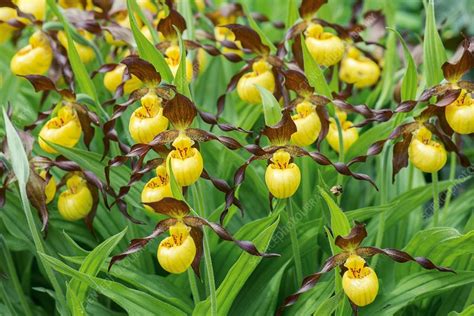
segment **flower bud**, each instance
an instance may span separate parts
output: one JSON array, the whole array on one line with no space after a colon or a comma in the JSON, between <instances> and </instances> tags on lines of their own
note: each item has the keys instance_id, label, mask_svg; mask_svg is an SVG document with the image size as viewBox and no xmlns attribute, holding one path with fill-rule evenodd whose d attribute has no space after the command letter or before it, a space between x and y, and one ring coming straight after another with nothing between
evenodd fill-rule
<instances>
[{"instance_id":1,"label":"flower bud","mask_svg":"<svg viewBox=\"0 0 474 316\"><path fill-rule=\"evenodd\" d=\"M291 197L297 190L299 186L301 178L299 167L294 163L290 163L291 155L282 149L274 153L270 163L267 167L265 175L265 182L271 194L275 197L281 199Z\"/></svg>"},{"instance_id":2,"label":"flower bud","mask_svg":"<svg viewBox=\"0 0 474 316\"><path fill-rule=\"evenodd\" d=\"M297 114L292 116L292 118L297 128L297 132L296 132L291 135L291 139L294 144L298 146L307 146L312 144L317 138L320 132L321 128L321 123L319 118L315 110L314 105L307 101L303 101L296 106Z\"/></svg>"},{"instance_id":3,"label":"flower bud","mask_svg":"<svg viewBox=\"0 0 474 316\"><path fill-rule=\"evenodd\" d=\"M156 176L148 181L143 189L141 195L141 199L142 203L146 203L157 202L161 200L166 197L173 197L168 175L165 165L161 165L156 168ZM146 210L153 211L151 207L144 205Z\"/></svg>"},{"instance_id":4,"label":"flower bud","mask_svg":"<svg viewBox=\"0 0 474 316\"><path fill-rule=\"evenodd\" d=\"M349 84L354 84L358 88L362 88L371 86L375 84L378 80L380 76L380 69L377 63L370 59L362 55L362 54L357 48L351 47L348 51L347 55L342 59L340 71L340 79L345 82Z\"/></svg>"},{"instance_id":5,"label":"flower bud","mask_svg":"<svg viewBox=\"0 0 474 316\"><path fill-rule=\"evenodd\" d=\"M347 152L350 147L356 142L359 136L358 131L355 127L354 129L352 122L348 121L343 121L345 122L340 121L341 125L343 138L344 152ZM337 125L335 121L331 117L328 133L326 137L329 144L336 152L339 152L339 137ZM344 116L337 114L340 120Z\"/></svg>"},{"instance_id":6,"label":"flower bud","mask_svg":"<svg viewBox=\"0 0 474 316\"><path fill-rule=\"evenodd\" d=\"M31 14L38 20L44 20L46 4L46 0L16 0L16 4L21 11L25 13Z\"/></svg>"},{"instance_id":7,"label":"flower bud","mask_svg":"<svg viewBox=\"0 0 474 316\"><path fill-rule=\"evenodd\" d=\"M168 156L170 160L174 176L177 182L181 186L188 186L196 182L199 178L203 170L203 160L199 151L195 148L191 147L194 143L189 137L181 133L174 141L172 144L175 149L170 152Z\"/></svg>"},{"instance_id":8,"label":"flower bud","mask_svg":"<svg viewBox=\"0 0 474 316\"><path fill-rule=\"evenodd\" d=\"M165 53L167 57L166 56L166 61L174 77L176 74L178 70L180 62L180 51L179 46L175 45L171 45L173 46L168 47ZM193 75L193 66L191 60L188 58L186 58L186 79L188 83L192 81Z\"/></svg>"},{"instance_id":9,"label":"flower bud","mask_svg":"<svg viewBox=\"0 0 474 316\"><path fill-rule=\"evenodd\" d=\"M191 265L196 254L196 246L194 240L189 234L190 228L181 222L179 222L169 228L170 236L160 242L157 253L157 258L160 264L166 272L177 274L185 272Z\"/></svg>"},{"instance_id":10,"label":"flower bud","mask_svg":"<svg viewBox=\"0 0 474 316\"><path fill-rule=\"evenodd\" d=\"M80 122L75 111L71 106L65 104L58 112L57 116L50 119L42 128L40 132L38 141L41 148L49 153L56 153L58 152L48 145L45 141L49 142L70 148L74 147L78 142L82 133Z\"/></svg>"},{"instance_id":11,"label":"flower bud","mask_svg":"<svg viewBox=\"0 0 474 316\"><path fill-rule=\"evenodd\" d=\"M439 171L446 164L447 158L447 154L443 145L439 142L432 140L432 133L424 126L418 129L414 134L408 149L409 159L414 166L424 172L431 173Z\"/></svg>"},{"instance_id":12,"label":"flower bud","mask_svg":"<svg viewBox=\"0 0 474 316\"><path fill-rule=\"evenodd\" d=\"M352 254L346 261L344 265L348 270L343 274L342 283L343 289L345 293L354 304L361 307L369 304L373 302L377 296L379 287L378 278L375 272L372 268L365 266L365 260L359 256Z\"/></svg>"},{"instance_id":13,"label":"flower bud","mask_svg":"<svg viewBox=\"0 0 474 316\"><path fill-rule=\"evenodd\" d=\"M245 74L241 77L238 83L237 87L237 91L239 96L242 100L247 102L251 104L259 104L262 102L261 97L259 91L255 85L258 85L264 88L273 93L275 89L275 79L274 75L272 71L272 66L264 60L262 58L261 60L254 62L252 66L253 71Z\"/></svg>"},{"instance_id":14,"label":"flower bud","mask_svg":"<svg viewBox=\"0 0 474 316\"><path fill-rule=\"evenodd\" d=\"M78 175L73 175L66 181L67 190L63 192L59 195L58 204L58 209L61 216L66 220L71 221L75 221L83 218L87 216L91 210L93 205L93 198L90 190L85 179Z\"/></svg>"},{"instance_id":15,"label":"flower bud","mask_svg":"<svg viewBox=\"0 0 474 316\"><path fill-rule=\"evenodd\" d=\"M163 109L161 106L161 97L160 99L152 89L147 94L141 98L141 106L134 111L129 122L129 128L130 134L134 141L138 143L148 143L153 140L153 138L161 132L167 129L168 125L168 119L163 116Z\"/></svg>"},{"instance_id":16,"label":"flower bud","mask_svg":"<svg viewBox=\"0 0 474 316\"><path fill-rule=\"evenodd\" d=\"M47 35L41 31L37 31L30 37L28 45L18 51L13 57L10 64L11 70L16 75L44 74L48 71L51 65L53 57L53 53Z\"/></svg>"},{"instance_id":17,"label":"flower bud","mask_svg":"<svg viewBox=\"0 0 474 316\"><path fill-rule=\"evenodd\" d=\"M462 90L458 98L452 103L445 108L445 113L446 119L449 125L456 133L463 134L469 134L474 133L474 101L471 96L466 90Z\"/></svg>"},{"instance_id":18,"label":"flower bud","mask_svg":"<svg viewBox=\"0 0 474 316\"><path fill-rule=\"evenodd\" d=\"M122 64L120 64L112 70L106 73L104 77L104 85L109 92L113 93L116 91L118 86L122 83L123 76L126 66ZM135 76L136 75L131 75L131 78L126 81L123 88L125 94L129 94L134 91L142 87L142 81Z\"/></svg>"},{"instance_id":19,"label":"flower bud","mask_svg":"<svg viewBox=\"0 0 474 316\"><path fill-rule=\"evenodd\" d=\"M328 67L336 64L342 59L344 52L344 44L342 40L337 36L327 32L325 32L322 26L318 24L311 24L307 29L305 33L306 37L305 41L308 49L311 55L316 62L320 65Z\"/></svg>"},{"instance_id":20,"label":"flower bud","mask_svg":"<svg viewBox=\"0 0 474 316\"><path fill-rule=\"evenodd\" d=\"M3 21L3 23L0 23L0 43L3 43L10 39L10 38L12 34L15 30L15 28L7 23L6 23L8 20L15 19L18 17L16 10L12 8L6 7L0 7L0 21Z\"/></svg>"},{"instance_id":21,"label":"flower bud","mask_svg":"<svg viewBox=\"0 0 474 316\"><path fill-rule=\"evenodd\" d=\"M95 59L95 55L94 51L91 47L74 42L74 45L78 53L82 63L86 64L94 60ZM59 31L57 35L58 40L65 49L68 50L68 43L66 35L63 31ZM92 40L93 39L93 35L92 34L88 32L83 30L79 30L79 32L84 38L88 40Z\"/></svg>"},{"instance_id":22,"label":"flower bud","mask_svg":"<svg viewBox=\"0 0 474 316\"><path fill-rule=\"evenodd\" d=\"M45 188L46 204L50 203L53 200L56 193L56 183L54 177L51 176L48 183L47 183ZM46 180L46 174L47 174L45 170L44 170L40 172L40 177L41 177Z\"/></svg>"}]
</instances>

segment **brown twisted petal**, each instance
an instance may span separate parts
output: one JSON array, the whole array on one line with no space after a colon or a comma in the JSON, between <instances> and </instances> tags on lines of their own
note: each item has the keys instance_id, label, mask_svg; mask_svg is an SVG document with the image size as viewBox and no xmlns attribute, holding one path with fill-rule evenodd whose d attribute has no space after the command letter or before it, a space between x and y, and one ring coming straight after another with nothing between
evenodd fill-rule
<instances>
[{"instance_id":1,"label":"brown twisted petal","mask_svg":"<svg viewBox=\"0 0 474 316\"><path fill-rule=\"evenodd\" d=\"M272 21L266 16L260 13L256 12L252 12L251 14L252 18L258 22L271 22L271 23L275 28L279 29L283 29L285 26L284 22L280 21Z\"/></svg>"},{"instance_id":2,"label":"brown twisted petal","mask_svg":"<svg viewBox=\"0 0 474 316\"><path fill-rule=\"evenodd\" d=\"M316 109L316 113L318 116L321 123L321 129L319 133L316 145L317 145L318 150L320 150L320 145L327 135L329 130L330 121L329 120L329 116L328 112L326 108L322 106L317 106Z\"/></svg>"},{"instance_id":3,"label":"brown twisted petal","mask_svg":"<svg viewBox=\"0 0 474 316\"><path fill-rule=\"evenodd\" d=\"M132 33L130 29L124 27L117 24L113 24L106 26L102 26L102 29L107 32L109 32L112 36L114 40L119 41L123 41L129 45L131 46L134 45L134 38Z\"/></svg>"},{"instance_id":4,"label":"brown twisted petal","mask_svg":"<svg viewBox=\"0 0 474 316\"><path fill-rule=\"evenodd\" d=\"M271 253L263 253L259 252L255 245L249 241L242 241L236 239L220 225L212 222L210 222L203 218L199 217L191 216L186 216L183 220L186 225L193 227L200 227L204 225L210 227L221 239L234 242L238 246L243 250L250 254L255 256L268 257L273 257L280 256L279 254Z\"/></svg>"},{"instance_id":5,"label":"brown twisted petal","mask_svg":"<svg viewBox=\"0 0 474 316\"><path fill-rule=\"evenodd\" d=\"M315 287L322 275L333 270L337 266L342 265L349 256L349 253L343 252L327 259L324 264L320 271L305 277L299 290L284 299L283 303L281 304L276 313L276 315L281 315L286 307L290 306L296 303L296 302L300 296Z\"/></svg>"},{"instance_id":6,"label":"brown twisted petal","mask_svg":"<svg viewBox=\"0 0 474 316\"><path fill-rule=\"evenodd\" d=\"M202 120L207 123L213 125L217 125L220 130L227 132L232 131L236 131L243 132L248 134L252 134L253 132L252 131L248 131L239 127L236 127L230 124L226 123L219 123L217 117L213 114L206 112L198 110L198 113Z\"/></svg>"},{"instance_id":7,"label":"brown twisted petal","mask_svg":"<svg viewBox=\"0 0 474 316\"><path fill-rule=\"evenodd\" d=\"M164 232L168 230L170 226L174 225L178 221L174 218L170 218L161 221L156 225L152 233L148 236L144 238L133 239L130 243L126 251L112 257L108 268L109 272L111 268L117 262L122 260L128 256L139 251L146 246L146 244Z\"/></svg>"},{"instance_id":8,"label":"brown twisted petal","mask_svg":"<svg viewBox=\"0 0 474 316\"><path fill-rule=\"evenodd\" d=\"M186 22L183 16L182 16L175 10L171 8L167 17L159 21L157 28L158 32L161 32L166 39L169 40L177 38L175 27L178 29L181 34L186 30Z\"/></svg>"},{"instance_id":9,"label":"brown twisted petal","mask_svg":"<svg viewBox=\"0 0 474 316\"><path fill-rule=\"evenodd\" d=\"M350 251L355 249L358 248L361 243L367 236L367 232L365 228L365 224L361 223L356 223L356 224L351 230L349 234L345 236L337 236L335 240L335 244L340 248L344 250Z\"/></svg>"},{"instance_id":10,"label":"brown twisted petal","mask_svg":"<svg viewBox=\"0 0 474 316\"><path fill-rule=\"evenodd\" d=\"M198 142L206 142L212 140L216 140L228 148L232 150L235 150L243 147L238 141L230 137L226 136L217 136L210 132L195 128L189 128L185 130L186 135L192 139Z\"/></svg>"},{"instance_id":11,"label":"brown twisted petal","mask_svg":"<svg viewBox=\"0 0 474 316\"><path fill-rule=\"evenodd\" d=\"M270 48L262 42L260 37L257 32L249 27L243 25L235 24L229 24L222 26L227 28L233 32L235 36L235 40L240 42L243 48L248 49L254 53L261 56L267 56L270 52Z\"/></svg>"},{"instance_id":12,"label":"brown twisted petal","mask_svg":"<svg viewBox=\"0 0 474 316\"><path fill-rule=\"evenodd\" d=\"M449 268L436 265L428 259L424 257L413 257L407 253L396 249L388 248L383 249L375 247L361 247L356 250L356 254L365 257L370 257L378 254L382 254L388 257L397 262L402 263L412 261L418 263L422 267L429 270L435 269L441 272L453 272L455 271Z\"/></svg>"},{"instance_id":13,"label":"brown twisted petal","mask_svg":"<svg viewBox=\"0 0 474 316\"><path fill-rule=\"evenodd\" d=\"M175 218L180 218L185 216L189 214L190 209L186 202L172 198L166 197L159 201L155 202L144 203L152 208L155 212L169 216Z\"/></svg>"},{"instance_id":14,"label":"brown twisted petal","mask_svg":"<svg viewBox=\"0 0 474 316\"><path fill-rule=\"evenodd\" d=\"M134 55L130 55L120 62L127 66L128 71L131 75L135 75L139 79L144 82L152 82L158 85L161 81L161 77L159 73L152 64Z\"/></svg>"},{"instance_id":15,"label":"brown twisted petal","mask_svg":"<svg viewBox=\"0 0 474 316\"><path fill-rule=\"evenodd\" d=\"M453 63L445 62L442 66L443 73L445 78L451 82L460 80L463 75L468 71L473 68L474 64L474 56L473 52L469 50L472 40L471 38L465 38L463 42L463 50L462 54L457 61Z\"/></svg>"}]
</instances>

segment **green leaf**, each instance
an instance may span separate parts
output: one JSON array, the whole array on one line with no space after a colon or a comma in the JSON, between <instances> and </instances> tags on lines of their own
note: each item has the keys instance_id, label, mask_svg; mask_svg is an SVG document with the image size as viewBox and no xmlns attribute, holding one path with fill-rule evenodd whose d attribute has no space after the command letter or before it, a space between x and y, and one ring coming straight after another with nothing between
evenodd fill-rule
<instances>
[{"instance_id":1,"label":"green leaf","mask_svg":"<svg viewBox=\"0 0 474 316\"><path fill-rule=\"evenodd\" d=\"M179 47L180 53L180 60L178 68L176 75L174 79L174 83L176 87L178 92L184 95L189 98L191 98L191 94L187 80L186 57L186 50L183 43L182 37L178 29L174 27L178 36Z\"/></svg>"},{"instance_id":2,"label":"green leaf","mask_svg":"<svg viewBox=\"0 0 474 316\"><path fill-rule=\"evenodd\" d=\"M246 281L262 259L262 257L256 257L244 252L228 272L226 277L217 290L217 301L218 315L226 315L230 309L233 302ZM274 223L259 234L253 241L257 248L261 251L265 251L270 243L273 234L279 223L279 216ZM204 301L199 303L194 310L193 315L207 315L210 310L210 300L209 298Z\"/></svg>"},{"instance_id":3,"label":"green leaf","mask_svg":"<svg viewBox=\"0 0 474 316\"><path fill-rule=\"evenodd\" d=\"M436 26L434 7L434 0L424 0L423 2L425 9L426 16L423 49L423 72L426 83L429 88L439 83L443 80L444 76L441 68L443 64L447 59L446 52Z\"/></svg>"},{"instance_id":4,"label":"green leaf","mask_svg":"<svg viewBox=\"0 0 474 316\"><path fill-rule=\"evenodd\" d=\"M179 200L184 200L184 196L183 195L181 186L178 184L174 175L173 169L171 164L171 160L169 159L168 158L166 162L167 164L167 169L169 173L170 183L171 188L173 195L173 197Z\"/></svg>"},{"instance_id":5,"label":"green leaf","mask_svg":"<svg viewBox=\"0 0 474 316\"><path fill-rule=\"evenodd\" d=\"M255 85L259 91L260 95L262 99L265 124L268 126L272 126L278 123L282 118L281 107L280 105L271 92L264 88L256 84Z\"/></svg>"},{"instance_id":6,"label":"green leaf","mask_svg":"<svg viewBox=\"0 0 474 316\"><path fill-rule=\"evenodd\" d=\"M467 307L461 312L460 313L454 312L455 311L449 313L448 316L470 316L474 315L474 304L472 304Z\"/></svg>"},{"instance_id":7,"label":"green leaf","mask_svg":"<svg viewBox=\"0 0 474 316\"><path fill-rule=\"evenodd\" d=\"M341 291L335 295L327 299L321 303L315 311L313 315L332 315L340 303L344 298L344 292Z\"/></svg>"},{"instance_id":8,"label":"green leaf","mask_svg":"<svg viewBox=\"0 0 474 316\"><path fill-rule=\"evenodd\" d=\"M395 86L395 71L397 66L398 60L398 55L396 47L396 38L394 33L389 33L388 36L386 46L387 48L385 52L384 59L385 59L381 82L382 86L380 94L375 105L375 109L379 109L383 107L387 101L389 101L393 94L393 90Z\"/></svg>"},{"instance_id":9,"label":"green leaf","mask_svg":"<svg viewBox=\"0 0 474 316\"><path fill-rule=\"evenodd\" d=\"M348 219L346 215L339 207L336 203L325 190L318 186L319 191L321 195L325 201L329 209L331 217L331 229L333 233L334 237L336 237L340 235L343 236L347 235L351 231L351 226Z\"/></svg>"},{"instance_id":10,"label":"green leaf","mask_svg":"<svg viewBox=\"0 0 474 316\"><path fill-rule=\"evenodd\" d=\"M299 16L298 12L298 8L295 0L289 0L288 2L288 6L286 23L286 27L289 28L293 25L298 18Z\"/></svg>"},{"instance_id":11,"label":"green leaf","mask_svg":"<svg viewBox=\"0 0 474 316\"><path fill-rule=\"evenodd\" d=\"M303 37L301 35L301 43L303 54L305 73L311 86L314 87L317 93L332 99L331 90L328 84L320 67L310 54Z\"/></svg>"},{"instance_id":12,"label":"green leaf","mask_svg":"<svg viewBox=\"0 0 474 316\"><path fill-rule=\"evenodd\" d=\"M402 80L401 93L401 100L403 101L410 100L414 100L416 97L418 76L417 75L416 65L414 60L409 50L405 41L398 31L392 28L387 28L396 34L399 40L402 45L404 51L404 55L407 65L406 71Z\"/></svg>"},{"instance_id":13,"label":"green leaf","mask_svg":"<svg viewBox=\"0 0 474 316\"><path fill-rule=\"evenodd\" d=\"M139 8L135 0L127 0L127 4L129 15L131 29L137 45L137 47L140 57L148 61L153 64L153 65L160 74L165 81L169 83L173 82L173 76L171 71L162 54L141 32L140 28L138 27L136 19L134 14Z\"/></svg>"},{"instance_id":14,"label":"green leaf","mask_svg":"<svg viewBox=\"0 0 474 316\"><path fill-rule=\"evenodd\" d=\"M391 291L383 294L376 298L375 302L363 309L364 315L392 315L404 307L412 303L447 291L451 291L456 288L465 285L474 283L474 272L470 271L457 271L456 274L452 273L441 273L437 271L423 271L415 274L408 275L397 283L396 287Z\"/></svg>"},{"instance_id":15,"label":"green leaf","mask_svg":"<svg viewBox=\"0 0 474 316\"><path fill-rule=\"evenodd\" d=\"M112 251L117 245L123 237L127 230L127 227L123 231L107 239L96 247L87 255L80 268L79 271L90 276L96 276L99 272L101 267ZM72 307L74 303L82 306L87 294L88 285L74 278L70 283L66 294L68 299L69 306Z\"/></svg>"},{"instance_id":16,"label":"green leaf","mask_svg":"<svg viewBox=\"0 0 474 316\"><path fill-rule=\"evenodd\" d=\"M42 257L50 267L63 274L70 276L83 282L96 291L108 297L124 309L130 314L137 315L153 315L157 313L167 315L186 315L183 311L166 303L159 300L147 293L129 288L123 284L91 276L75 270L59 260L40 252L41 259Z\"/></svg>"}]
</instances>

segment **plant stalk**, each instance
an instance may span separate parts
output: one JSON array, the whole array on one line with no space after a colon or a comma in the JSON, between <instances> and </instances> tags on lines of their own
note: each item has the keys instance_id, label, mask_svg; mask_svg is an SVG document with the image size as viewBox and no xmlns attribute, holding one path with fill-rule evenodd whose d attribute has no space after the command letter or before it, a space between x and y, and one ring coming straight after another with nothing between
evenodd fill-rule
<instances>
[{"instance_id":1,"label":"plant stalk","mask_svg":"<svg viewBox=\"0 0 474 316\"><path fill-rule=\"evenodd\" d=\"M438 177L438 173L433 171L432 176L433 196L433 227L437 227L439 223L439 211L440 213L439 206L439 198Z\"/></svg>"},{"instance_id":2,"label":"plant stalk","mask_svg":"<svg viewBox=\"0 0 474 316\"><path fill-rule=\"evenodd\" d=\"M208 281L209 293L211 305L211 316L217 316L217 305L216 290L215 279L210 249L207 227L203 227L203 251L205 263L206 270L206 274ZM203 196L198 182L193 186L194 192L194 198L198 208L198 214L203 217L205 216Z\"/></svg>"},{"instance_id":3,"label":"plant stalk","mask_svg":"<svg viewBox=\"0 0 474 316\"><path fill-rule=\"evenodd\" d=\"M345 163L344 162L345 158L344 145L343 135L342 126L337 114L335 114L334 117L336 124L338 132L339 148L339 162ZM343 179L343 175L340 173L338 173L336 183L336 185L342 185ZM337 196L337 204L340 205L341 203L342 194L341 194Z\"/></svg>"},{"instance_id":4,"label":"plant stalk","mask_svg":"<svg viewBox=\"0 0 474 316\"><path fill-rule=\"evenodd\" d=\"M455 177L456 171L456 155L453 151L450 155L450 163L449 182L451 183L453 182ZM445 209L449 207L450 202L452 198L453 188L452 184L447 190L445 202L443 208Z\"/></svg>"},{"instance_id":5,"label":"plant stalk","mask_svg":"<svg viewBox=\"0 0 474 316\"><path fill-rule=\"evenodd\" d=\"M294 213L291 198L288 198L287 201L288 216L288 220L287 224L290 231L290 235L293 255L295 265L297 284L299 286L303 279L302 265L299 244L296 227L296 220L294 216Z\"/></svg>"},{"instance_id":6,"label":"plant stalk","mask_svg":"<svg viewBox=\"0 0 474 316\"><path fill-rule=\"evenodd\" d=\"M382 160L379 166L378 174L381 175L380 196L380 205L383 205L387 203L387 165L389 154L388 146L386 147L383 153ZM386 215L384 211L380 213L376 239L375 243L375 247L379 248L382 244L384 235L385 225L386 220L385 219ZM378 256L375 256L372 263L373 267L375 267L378 261Z\"/></svg>"}]
</instances>

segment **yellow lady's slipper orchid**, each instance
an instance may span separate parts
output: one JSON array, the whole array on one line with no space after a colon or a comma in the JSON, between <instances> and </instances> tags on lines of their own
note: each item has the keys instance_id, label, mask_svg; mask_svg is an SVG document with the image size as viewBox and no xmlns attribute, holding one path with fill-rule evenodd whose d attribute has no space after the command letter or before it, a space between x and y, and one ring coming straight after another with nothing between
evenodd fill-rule
<instances>
[{"instance_id":1,"label":"yellow lady's slipper orchid","mask_svg":"<svg viewBox=\"0 0 474 316\"><path fill-rule=\"evenodd\" d=\"M47 36L41 31L37 31L29 38L29 44L17 52L13 57L10 64L12 73L18 75L43 74L47 72L51 65L53 57L53 53Z\"/></svg>"},{"instance_id":2,"label":"yellow lady's slipper orchid","mask_svg":"<svg viewBox=\"0 0 474 316\"><path fill-rule=\"evenodd\" d=\"M60 214L65 220L74 221L81 219L87 216L91 210L93 205L93 197L85 179L78 175L73 175L66 181L67 190L61 193L58 200L58 209Z\"/></svg>"},{"instance_id":3,"label":"yellow lady's slipper orchid","mask_svg":"<svg viewBox=\"0 0 474 316\"><path fill-rule=\"evenodd\" d=\"M17 1L13 1L18 7L22 12L26 13L31 14L38 20L44 20L46 5L46 1L44 0L15 0Z\"/></svg>"},{"instance_id":4,"label":"yellow lady's slipper orchid","mask_svg":"<svg viewBox=\"0 0 474 316\"><path fill-rule=\"evenodd\" d=\"M321 123L319 118L315 110L314 105L307 101L303 101L296 106L297 115L291 116L297 128L297 132L292 134L291 139L294 144L298 146L307 146L312 144L317 138L320 132L321 128Z\"/></svg>"},{"instance_id":5,"label":"yellow lady's slipper orchid","mask_svg":"<svg viewBox=\"0 0 474 316\"><path fill-rule=\"evenodd\" d=\"M91 47L80 44L74 42L74 45L78 53L81 60L84 64L86 64L94 60L95 56L94 50ZM57 35L59 41L63 47L67 50L68 50L68 44L66 35L63 31L59 31ZM81 34L84 38L88 40L92 40L94 38L93 34L83 30L79 30L79 34Z\"/></svg>"},{"instance_id":6,"label":"yellow lady's slipper orchid","mask_svg":"<svg viewBox=\"0 0 474 316\"><path fill-rule=\"evenodd\" d=\"M172 145L175 149L170 152L168 156L170 160L174 176L177 182L181 186L188 186L196 182L199 178L203 170L203 159L198 149L191 147L194 143L194 141L184 134L180 134L173 142Z\"/></svg>"},{"instance_id":7,"label":"yellow lady's slipper orchid","mask_svg":"<svg viewBox=\"0 0 474 316\"><path fill-rule=\"evenodd\" d=\"M418 129L414 134L408 149L409 159L414 166L424 172L431 173L439 171L446 164L447 158L447 154L443 145L439 142L432 140L432 133L424 126Z\"/></svg>"},{"instance_id":8,"label":"yellow lady's slipper orchid","mask_svg":"<svg viewBox=\"0 0 474 316\"><path fill-rule=\"evenodd\" d=\"M123 76L126 66L122 64L120 64L111 71L106 73L104 77L104 85L111 93L115 93L117 87L121 84ZM126 81L124 85L124 93L129 94L134 91L142 87L143 82L134 75L132 75L131 78Z\"/></svg>"},{"instance_id":9,"label":"yellow lady's slipper orchid","mask_svg":"<svg viewBox=\"0 0 474 316\"><path fill-rule=\"evenodd\" d=\"M163 109L161 105L162 100L156 95L155 91L150 89L145 96L140 99L141 106L133 112L129 122L129 128L130 134L134 141L138 143L149 143L157 135L168 128L168 119L163 116Z\"/></svg>"},{"instance_id":10,"label":"yellow lady's slipper orchid","mask_svg":"<svg viewBox=\"0 0 474 316\"><path fill-rule=\"evenodd\" d=\"M176 76L176 74L178 70L180 62L180 51L179 46L175 45L172 45L166 49L166 61L171 70L173 76ZM186 78L187 82L191 82L193 77L193 66L191 60L188 58L186 58Z\"/></svg>"},{"instance_id":11,"label":"yellow lady's slipper orchid","mask_svg":"<svg viewBox=\"0 0 474 316\"><path fill-rule=\"evenodd\" d=\"M364 56L358 49L354 47L350 47L345 57L342 59L340 71L340 79L345 82L350 84L354 84L358 88L362 88L371 86L375 84L378 80L380 76L380 70L379 65L372 60Z\"/></svg>"},{"instance_id":12,"label":"yellow lady's slipper orchid","mask_svg":"<svg viewBox=\"0 0 474 316\"><path fill-rule=\"evenodd\" d=\"M178 222L169 228L170 236L162 240L158 248L157 255L158 260L163 269L171 273L177 274L185 272L191 265L196 254L196 246L194 240L189 234L190 228L181 222Z\"/></svg>"},{"instance_id":13,"label":"yellow lady's slipper orchid","mask_svg":"<svg viewBox=\"0 0 474 316\"><path fill-rule=\"evenodd\" d=\"M156 202L161 200L166 197L173 197L170 183L168 174L165 165L160 165L155 169L156 173L156 177L154 177L147 182L141 194L141 199L142 203L147 203ZM153 211L151 207L144 205L146 210Z\"/></svg>"},{"instance_id":14,"label":"yellow lady's slipper orchid","mask_svg":"<svg viewBox=\"0 0 474 316\"><path fill-rule=\"evenodd\" d=\"M238 83L237 87L237 91L239 96L242 100L247 102L251 104L257 104L261 103L261 97L259 91L255 85L258 85L264 88L273 93L275 89L275 79L274 75L272 71L272 67L269 63L262 59L261 60L254 62L252 66L253 71L245 74L241 77Z\"/></svg>"},{"instance_id":15,"label":"yellow lady's slipper orchid","mask_svg":"<svg viewBox=\"0 0 474 316\"><path fill-rule=\"evenodd\" d=\"M291 197L297 190L301 180L301 176L299 168L295 163L290 163L291 157L289 153L283 150L279 150L272 155L271 162L267 167L265 175L265 181L270 192L275 197L281 199Z\"/></svg>"},{"instance_id":16,"label":"yellow lady's slipper orchid","mask_svg":"<svg viewBox=\"0 0 474 316\"><path fill-rule=\"evenodd\" d=\"M306 37L305 42L307 47L311 55L319 65L322 65L328 67L337 64L342 58L344 54L344 44L342 40L337 36L328 32L324 32L324 30L322 26L318 24L312 24L306 29L305 34Z\"/></svg>"},{"instance_id":17,"label":"yellow lady's slipper orchid","mask_svg":"<svg viewBox=\"0 0 474 316\"><path fill-rule=\"evenodd\" d=\"M12 34L15 30L15 28L7 23L6 23L8 20L15 19L18 17L16 10L12 8L6 7L1 7L0 10L0 21L4 22L5 23L0 23L0 43L7 42L5 41L9 40Z\"/></svg>"},{"instance_id":18,"label":"yellow lady's slipper orchid","mask_svg":"<svg viewBox=\"0 0 474 316\"><path fill-rule=\"evenodd\" d=\"M46 200L46 204L50 203L53 200L56 193L56 182L54 178L55 177L50 177L49 181L46 185L45 190ZM43 177L41 178L46 179L46 174L47 174L45 170L44 170L40 172L40 177Z\"/></svg>"},{"instance_id":19,"label":"yellow lady's slipper orchid","mask_svg":"<svg viewBox=\"0 0 474 316\"><path fill-rule=\"evenodd\" d=\"M64 105L58 112L57 116L52 118L44 125L39 134L39 144L42 149L49 153L58 153L44 141L46 141L70 148L74 147L78 142L82 134L82 130L79 119L74 109L69 105Z\"/></svg>"},{"instance_id":20,"label":"yellow lady's slipper orchid","mask_svg":"<svg viewBox=\"0 0 474 316\"><path fill-rule=\"evenodd\" d=\"M457 133L462 134L469 134L474 133L474 101L471 96L467 91L463 90L462 91L458 98L452 103L445 108L445 113L446 119L451 128Z\"/></svg>"},{"instance_id":21,"label":"yellow lady's slipper orchid","mask_svg":"<svg viewBox=\"0 0 474 316\"><path fill-rule=\"evenodd\" d=\"M344 265L348 269L344 274L342 280L342 284L344 292L355 305L360 306L365 306L373 302L378 294L379 285L378 278L375 272L372 268L365 266L365 261L362 257L353 254L349 256Z\"/></svg>"},{"instance_id":22,"label":"yellow lady's slipper orchid","mask_svg":"<svg viewBox=\"0 0 474 316\"><path fill-rule=\"evenodd\" d=\"M352 122L348 121L340 121L341 125L343 138L344 152L347 152L350 147L355 143L359 136L358 131L355 127L354 129ZM339 152L339 136L336 122L331 117L328 133L326 138L330 146L337 152ZM340 118L344 116L339 116Z\"/></svg>"}]
</instances>

